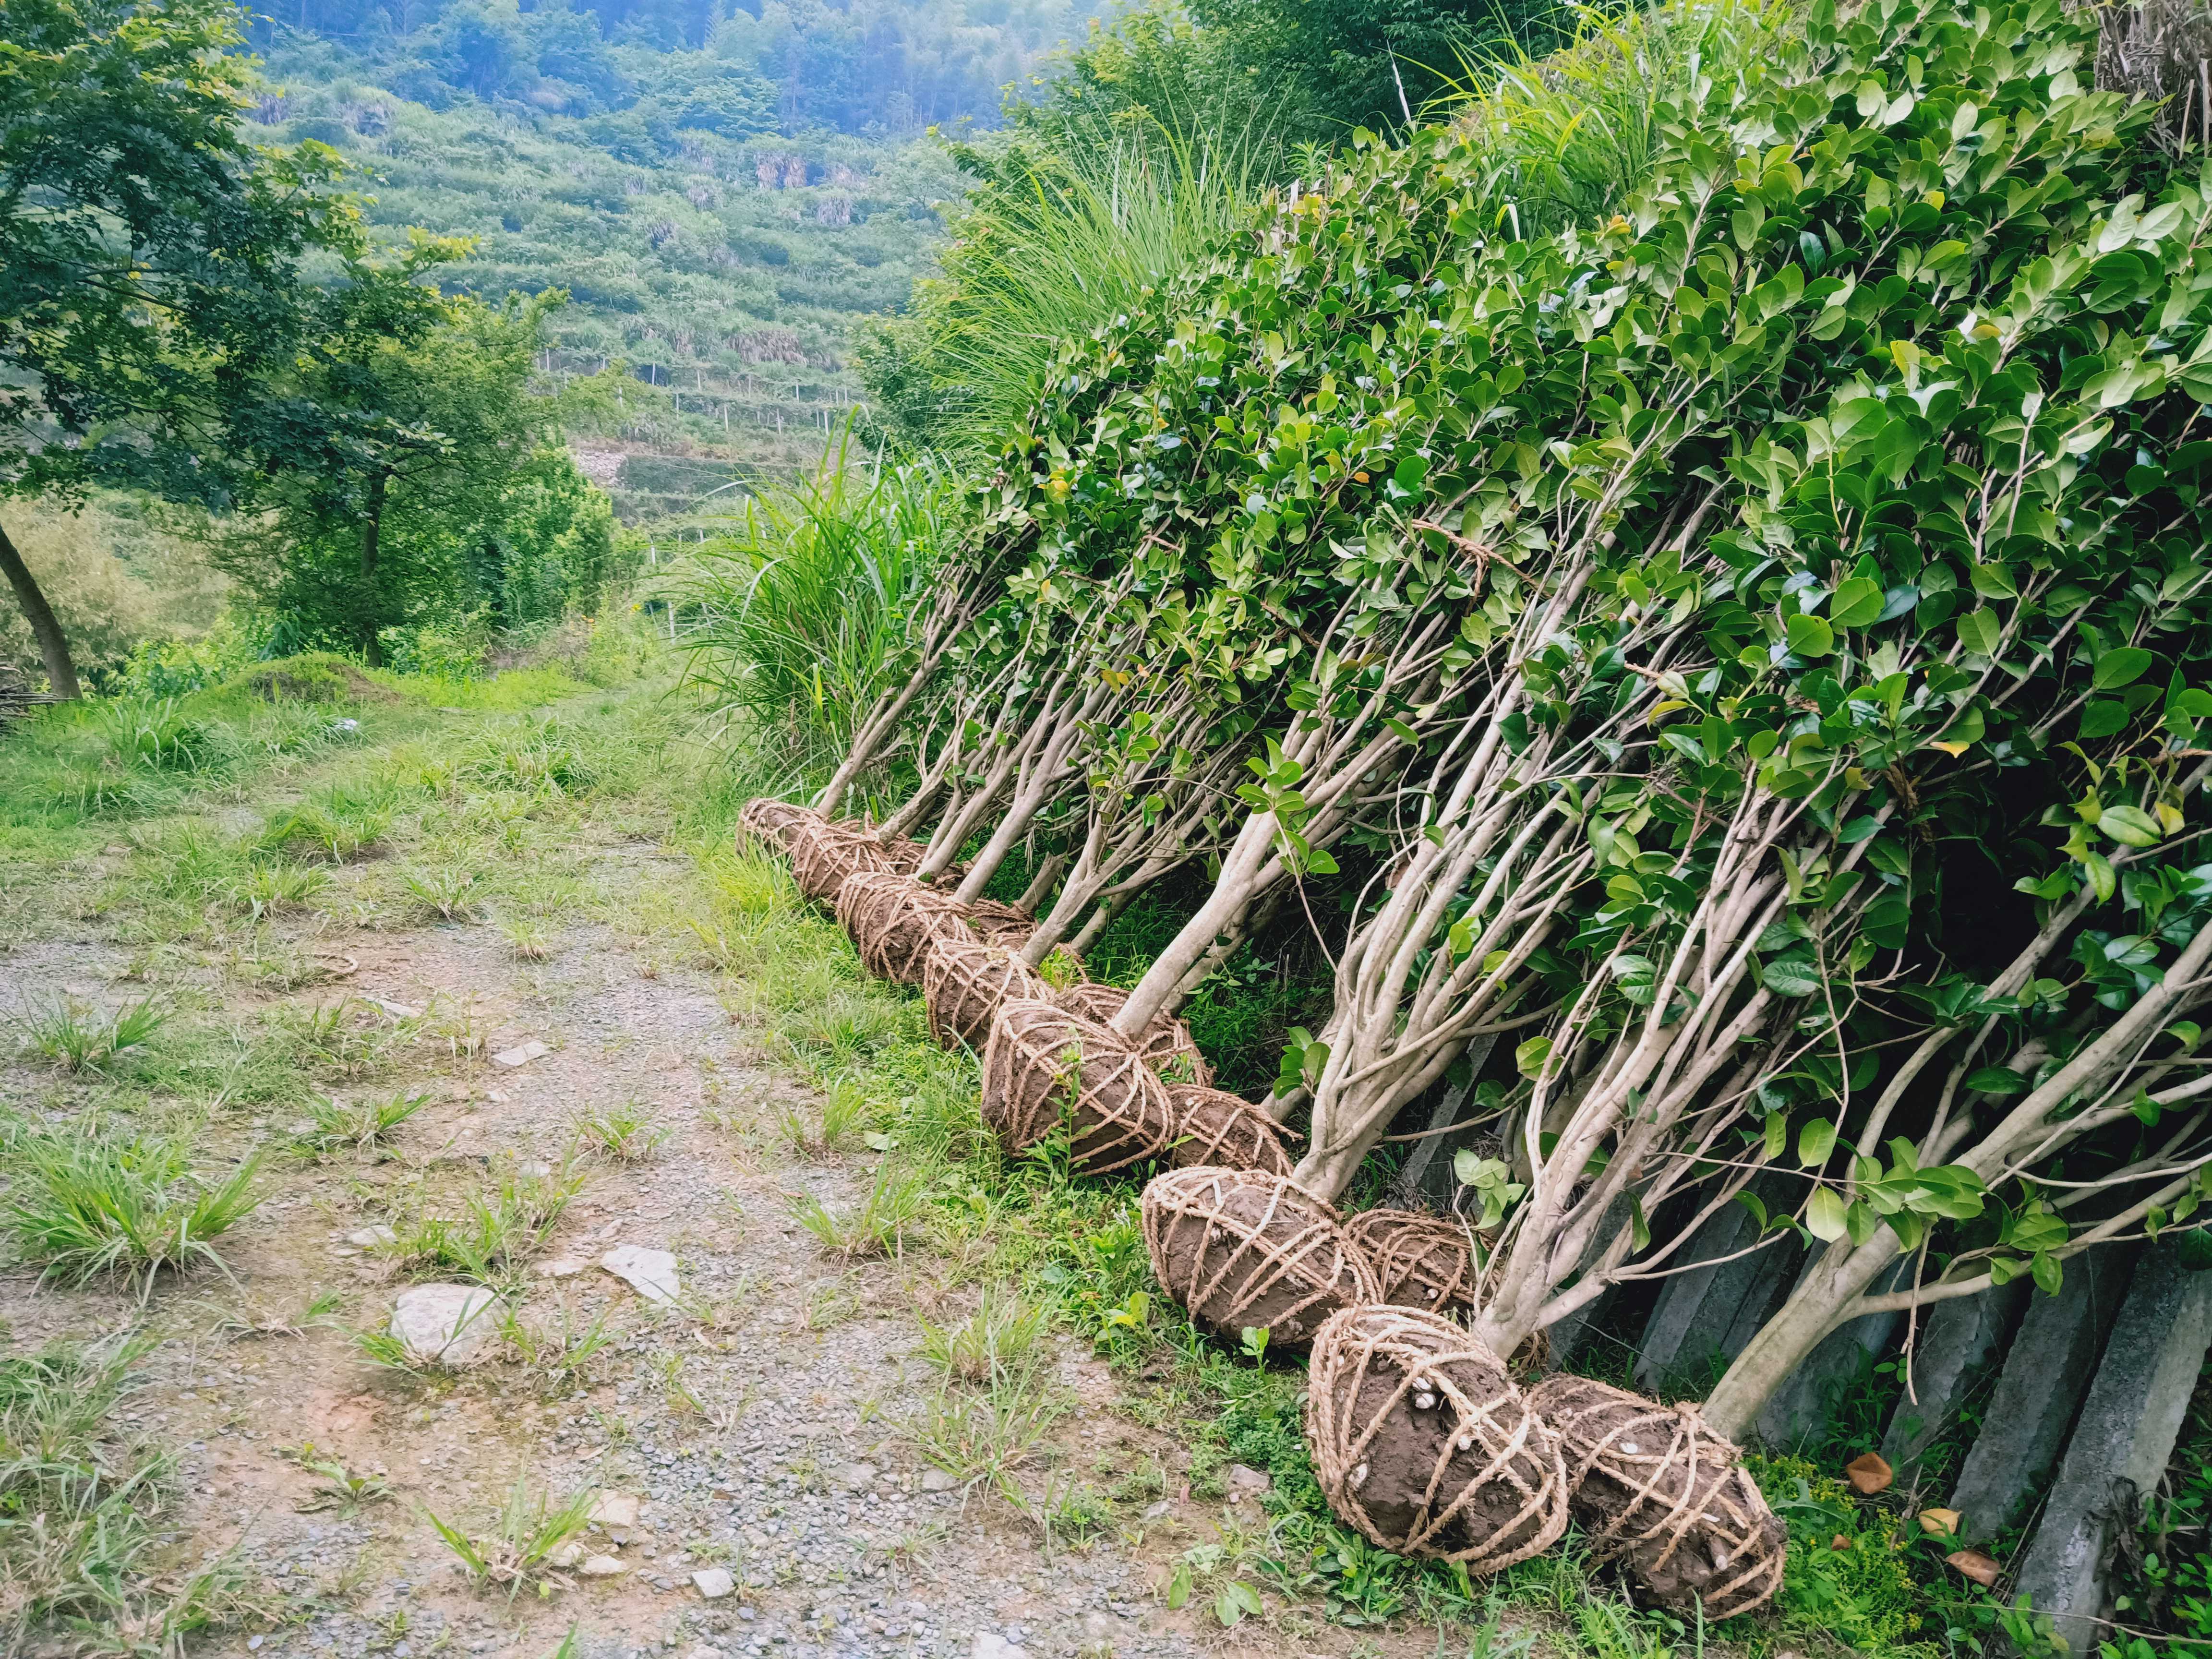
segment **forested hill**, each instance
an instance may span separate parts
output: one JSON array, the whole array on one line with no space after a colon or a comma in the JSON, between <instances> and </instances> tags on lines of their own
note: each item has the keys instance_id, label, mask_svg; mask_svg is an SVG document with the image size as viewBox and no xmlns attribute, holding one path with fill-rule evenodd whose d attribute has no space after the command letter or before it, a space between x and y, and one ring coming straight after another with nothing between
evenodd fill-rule
<instances>
[{"instance_id":1,"label":"forested hill","mask_svg":"<svg viewBox=\"0 0 2212 1659\"><path fill-rule=\"evenodd\" d=\"M585 461L631 507L671 509L740 468L787 470L811 460L858 394L848 348L858 319L902 307L944 229L943 209L963 191L961 174L928 129L995 125L1006 88L1036 76L1056 46L1084 28L1084 13L1068 0L976 0L970 4L786 5L776 0L722 15L714 0L605 0L591 11L465 0L455 4L306 0L257 28L270 89L252 112L274 143L328 143L359 167L378 234L398 243L414 228L476 238L476 257L447 272L447 283L487 298L562 287L573 302L550 319L546 369L565 376L625 362L637 381L611 422L604 453Z\"/></svg>"}]
</instances>

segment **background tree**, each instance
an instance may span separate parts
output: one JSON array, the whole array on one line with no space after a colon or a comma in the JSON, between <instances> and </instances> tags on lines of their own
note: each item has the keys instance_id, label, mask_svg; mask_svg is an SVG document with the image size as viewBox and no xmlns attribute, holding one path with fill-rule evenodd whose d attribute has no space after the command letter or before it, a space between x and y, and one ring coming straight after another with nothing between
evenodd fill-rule
<instances>
[{"instance_id":1,"label":"background tree","mask_svg":"<svg viewBox=\"0 0 2212 1659\"><path fill-rule=\"evenodd\" d=\"M264 469L270 515L222 546L218 560L277 614L280 646L359 650L371 664L382 660L390 629L428 619L511 626L554 614L604 576L612 523L604 498L584 482L558 443L557 404L532 397L529 382L545 314L566 297L556 292L496 306L441 295L421 278L465 250L459 244L421 237L406 257L319 301L319 325L281 385L242 424Z\"/></svg>"},{"instance_id":2,"label":"background tree","mask_svg":"<svg viewBox=\"0 0 2212 1659\"><path fill-rule=\"evenodd\" d=\"M311 249L357 258L362 229L352 206L326 189L343 170L335 152L311 143L283 154L256 149L240 136L240 119L254 67L238 55L241 14L226 0L177 0L155 10L110 0L9 0L0 53L0 496L41 495L73 503L100 485L137 487L174 500L228 506L240 482L225 430L257 381L288 353L312 309L297 264ZM37 639L52 690L73 697L80 687L66 637L19 551L0 527L0 562Z\"/></svg>"}]
</instances>

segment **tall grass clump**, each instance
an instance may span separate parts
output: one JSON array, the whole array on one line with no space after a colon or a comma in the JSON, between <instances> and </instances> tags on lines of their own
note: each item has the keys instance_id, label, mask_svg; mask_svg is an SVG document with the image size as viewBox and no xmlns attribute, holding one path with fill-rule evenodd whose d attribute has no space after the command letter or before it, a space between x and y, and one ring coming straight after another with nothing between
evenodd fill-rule
<instances>
[{"instance_id":1,"label":"tall grass clump","mask_svg":"<svg viewBox=\"0 0 2212 1659\"><path fill-rule=\"evenodd\" d=\"M703 544L674 595L689 619L690 674L726 726L748 732L796 775L831 763L850 743L856 718L867 712L903 643L905 618L919 602L958 532L957 487L951 476L927 461L878 468L840 442L811 478L748 500L722 534Z\"/></svg>"},{"instance_id":2,"label":"tall grass clump","mask_svg":"<svg viewBox=\"0 0 2212 1659\"><path fill-rule=\"evenodd\" d=\"M1069 110L1042 154L1014 145L993 156L963 150L963 164L986 174L986 187L972 197L939 276L918 285L917 320L926 343L919 366L944 422L941 441L993 446L1024 416L1060 349L1136 305L1147 292L1200 265L1247 221L1285 159L1277 136L1260 125L1221 124L1195 112L1134 125L1126 119Z\"/></svg>"},{"instance_id":3,"label":"tall grass clump","mask_svg":"<svg viewBox=\"0 0 2212 1659\"><path fill-rule=\"evenodd\" d=\"M0 1201L0 1223L25 1259L44 1264L46 1276L77 1285L112 1274L140 1286L143 1301L162 1269L179 1273L203 1264L224 1268L212 1242L255 1208L257 1164L251 1160L219 1176L201 1176L191 1170L190 1146L184 1139L120 1137L66 1125L51 1127L20 1120L0 1127L0 1148L8 1169L8 1190Z\"/></svg>"},{"instance_id":4,"label":"tall grass clump","mask_svg":"<svg viewBox=\"0 0 2212 1659\"><path fill-rule=\"evenodd\" d=\"M1517 238L1533 238L1574 225L1592 226L1618 212L1649 173L1662 146L1664 114L1698 78L1729 78L1790 27L1794 10L1781 0L1649 0L1620 10L1583 5L1571 9L1571 35L1559 50L1537 58L1511 45L1467 62L1452 91L1433 112L1468 132L1492 161L1484 192L1498 228Z\"/></svg>"}]
</instances>

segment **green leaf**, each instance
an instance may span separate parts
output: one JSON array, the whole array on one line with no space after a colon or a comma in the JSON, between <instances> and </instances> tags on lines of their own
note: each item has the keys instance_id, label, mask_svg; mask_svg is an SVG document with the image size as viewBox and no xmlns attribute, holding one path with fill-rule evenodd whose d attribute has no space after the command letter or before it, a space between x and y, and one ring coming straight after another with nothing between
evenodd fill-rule
<instances>
[{"instance_id":1,"label":"green leaf","mask_svg":"<svg viewBox=\"0 0 2212 1659\"><path fill-rule=\"evenodd\" d=\"M1998 1065L1978 1068L1966 1079L1966 1086L1971 1091L1998 1097L2008 1097L2027 1093L2033 1086L2028 1079L2008 1068Z\"/></svg>"},{"instance_id":2,"label":"green leaf","mask_svg":"<svg viewBox=\"0 0 2212 1659\"><path fill-rule=\"evenodd\" d=\"M2031 1258L2030 1267L2035 1284L2046 1294L2056 1297L2063 1285L2063 1265L2059 1259L2045 1252L2038 1252Z\"/></svg>"},{"instance_id":3,"label":"green leaf","mask_svg":"<svg viewBox=\"0 0 2212 1659\"><path fill-rule=\"evenodd\" d=\"M2136 647L2120 647L2107 651L2097 659L2093 672L2093 683L2098 690L2110 690L2129 684L2140 678L2154 665L2153 653Z\"/></svg>"},{"instance_id":4,"label":"green leaf","mask_svg":"<svg viewBox=\"0 0 2212 1659\"><path fill-rule=\"evenodd\" d=\"M1786 1115L1780 1111L1770 1111L1765 1117L1764 1127L1764 1156L1770 1160L1782 1157L1787 1150L1788 1129Z\"/></svg>"},{"instance_id":5,"label":"green leaf","mask_svg":"<svg viewBox=\"0 0 2212 1659\"><path fill-rule=\"evenodd\" d=\"M1789 617L1784 624L1790 651L1808 660L1824 658L1832 653L1834 648L1833 632L1828 622L1820 617L1800 614Z\"/></svg>"},{"instance_id":6,"label":"green leaf","mask_svg":"<svg viewBox=\"0 0 2212 1659\"><path fill-rule=\"evenodd\" d=\"M1330 853L1324 848L1316 848L1306 853L1300 861L1305 872L1318 875L1332 875L1339 872L1340 866Z\"/></svg>"},{"instance_id":7,"label":"green leaf","mask_svg":"<svg viewBox=\"0 0 2212 1659\"><path fill-rule=\"evenodd\" d=\"M1178 1563L1170 1578L1166 1593L1166 1606L1171 1610L1179 1610L1188 1603L1194 1587L1194 1572L1190 1562L1183 1561Z\"/></svg>"},{"instance_id":8,"label":"green leaf","mask_svg":"<svg viewBox=\"0 0 2212 1659\"><path fill-rule=\"evenodd\" d=\"M1824 1243L1832 1243L1845 1235L1847 1229L1847 1212L1841 1197L1832 1188L1821 1186L1813 1193L1808 1202L1806 1220L1807 1229Z\"/></svg>"},{"instance_id":9,"label":"green leaf","mask_svg":"<svg viewBox=\"0 0 2212 1659\"><path fill-rule=\"evenodd\" d=\"M1778 996L1789 998L1812 996L1822 990L1824 981L1812 962L1800 957L1783 957L1766 963L1761 974L1766 988Z\"/></svg>"},{"instance_id":10,"label":"green leaf","mask_svg":"<svg viewBox=\"0 0 2212 1659\"><path fill-rule=\"evenodd\" d=\"M1753 1215L1763 1233L1769 1227L1769 1216L1765 1202L1754 1193L1747 1188L1738 1191L1735 1199Z\"/></svg>"},{"instance_id":11,"label":"green leaf","mask_svg":"<svg viewBox=\"0 0 2212 1659\"><path fill-rule=\"evenodd\" d=\"M2154 846L2163 838L2162 831L2155 820L2140 808L2124 805L2104 809L2100 815L2098 826L2102 832L2125 845L2139 848Z\"/></svg>"},{"instance_id":12,"label":"green leaf","mask_svg":"<svg viewBox=\"0 0 2212 1659\"><path fill-rule=\"evenodd\" d=\"M1995 657L2002 635L2001 623L1995 611L1982 608L1960 617L1956 625L1958 637L1964 648L1970 653L1986 657Z\"/></svg>"},{"instance_id":13,"label":"green leaf","mask_svg":"<svg viewBox=\"0 0 2212 1659\"><path fill-rule=\"evenodd\" d=\"M1837 1138L1836 1126L1826 1118L1815 1118L1802 1127L1798 1139L1798 1158L1802 1167L1815 1170L1824 1164L1831 1154Z\"/></svg>"},{"instance_id":14,"label":"green leaf","mask_svg":"<svg viewBox=\"0 0 2212 1659\"><path fill-rule=\"evenodd\" d=\"M1522 1077L1534 1080L1540 1077L1550 1056L1553 1046L1551 1039L1540 1036L1527 1040L1517 1046L1515 1054L1516 1070Z\"/></svg>"},{"instance_id":15,"label":"green leaf","mask_svg":"<svg viewBox=\"0 0 2212 1659\"><path fill-rule=\"evenodd\" d=\"M1862 628L1875 623L1881 616L1885 604L1884 592L1876 582L1863 578L1850 578L1839 584L1828 605L1828 619L1834 627L1846 629Z\"/></svg>"}]
</instances>

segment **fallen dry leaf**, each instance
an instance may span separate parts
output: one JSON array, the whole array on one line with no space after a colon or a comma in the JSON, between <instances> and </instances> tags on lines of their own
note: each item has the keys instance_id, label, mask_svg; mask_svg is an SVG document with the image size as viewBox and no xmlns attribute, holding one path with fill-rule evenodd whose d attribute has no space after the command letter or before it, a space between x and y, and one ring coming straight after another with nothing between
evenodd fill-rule
<instances>
[{"instance_id":1,"label":"fallen dry leaf","mask_svg":"<svg viewBox=\"0 0 2212 1659\"><path fill-rule=\"evenodd\" d=\"M1891 1466L1876 1453L1868 1452L1851 1461L1844 1468L1845 1476L1855 1491L1864 1496L1871 1496L1884 1491L1894 1482L1894 1473Z\"/></svg>"},{"instance_id":2,"label":"fallen dry leaf","mask_svg":"<svg viewBox=\"0 0 2212 1659\"><path fill-rule=\"evenodd\" d=\"M1831 1545L1832 1550L1840 1552L1851 1548L1851 1540L1846 1535L1838 1532L1832 1536Z\"/></svg>"},{"instance_id":3,"label":"fallen dry leaf","mask_svg":"<svg viewBox=\"0 0 2212 1659\"><path fill-rule=\"evenodd\" d=\"M1956 1534L1963 1517L1958 1510L1939 1507L1931 1507L1919 1511L1917 1518L1923 1530L1929 1534L1940 1535Z\"/></svg>"},{"instance_id":4,"label":"fallen dry leaf","mask_svg":"<svg viewBox=\"0 0 2212 1659\"><path fill-rule=\"evenodd\" d=\"M1985 1587L1994 1587L2002 1577L2002 1568L1994 1559L1978 1550L1961 1550L1946 1556L1947 1563L1965 1576Z\"/></svg>"}]
</instances>

